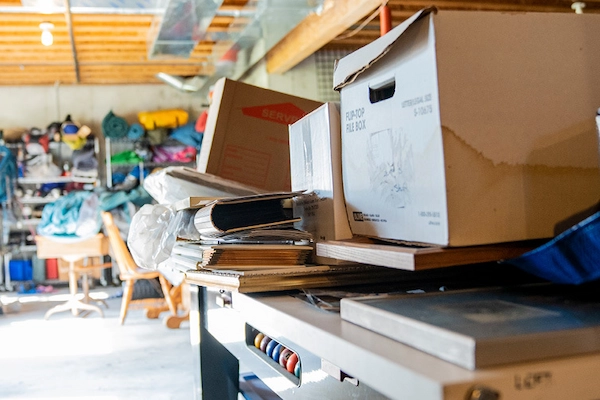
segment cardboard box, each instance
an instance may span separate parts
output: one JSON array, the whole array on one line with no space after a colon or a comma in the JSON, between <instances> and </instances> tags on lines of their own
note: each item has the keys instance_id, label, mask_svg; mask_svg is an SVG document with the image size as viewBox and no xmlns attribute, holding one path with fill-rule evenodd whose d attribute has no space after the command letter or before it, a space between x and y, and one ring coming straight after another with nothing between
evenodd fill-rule
<instances>
[{"instance_id":1,"label":"cardboard box","mask_svg":"<svg viewBox=\"0 0 600 400\"><path fill-rule=\"evenodd\" d=\"M297 228L311 232L315 243L323 241L349 239L352 235L348 221L345 206L342 182L341 153L341 135L339 106L334 103L326 103L290 126L289 131L291 178L292 190L307 190L306 194L295 198L293 212L295 217L300 217L301 221L295 224ZM315 261L320 264L338 263L330 258L315 256Z\"/></svg>"},{"instance_id":2,"label":"cardboard box","mask_svg":"<svg viewBox=\"0 0 600 400\"><path fill-rule=\"evenodd\" d=\"M198 160L198 170L269 191L290 191L290 179L288 125L293 123L322 104L318 102L223 78L215 84L212 103L209 110L203 141Z\"/></svg>"},{"instance_id":3,"label":"cardboard box","mask_svg":"<svg viewBox=\"0 0 600 400\"><path fill-rule=\"evenodd\" d=\"M598 142L594 119L600 100L600 16L586 14L443 11L424 9L381 38L340 60L334 72L334 87L341 91L343 181L348 213L353 233L378 237L453 246L460 246L553 237L556 224L596 203L600 197Z\"/></svg>"}]
</instances>

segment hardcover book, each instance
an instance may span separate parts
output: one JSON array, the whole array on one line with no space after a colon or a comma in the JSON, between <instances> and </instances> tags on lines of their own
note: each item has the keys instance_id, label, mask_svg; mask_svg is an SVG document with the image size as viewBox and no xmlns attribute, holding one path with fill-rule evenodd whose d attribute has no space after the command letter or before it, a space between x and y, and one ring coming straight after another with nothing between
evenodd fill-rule
<instances>
[{"instance_id":1,"label":"hardcover book","mask_svg":"<svg viewBox=\"0 0 600 400\"><path fill-rule=\"evenodd\" d=\"M293 218L291 208L291 198L303 192L297 192L282 192L248 196L218 199L210 202L196 212L194 219L194 225L201 235L207 237L214 237L233 232L255 228L296 223L299 218Z\"/></svg>"}]
</instances>

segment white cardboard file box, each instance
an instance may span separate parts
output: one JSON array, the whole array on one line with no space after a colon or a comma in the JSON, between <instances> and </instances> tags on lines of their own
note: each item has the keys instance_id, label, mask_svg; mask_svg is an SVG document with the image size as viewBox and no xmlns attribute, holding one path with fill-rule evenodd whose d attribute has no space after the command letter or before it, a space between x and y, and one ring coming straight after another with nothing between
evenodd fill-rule
<instances>
[{"instance_id":1,"label":"white cardboard file box","mask_svg":"<svg viewBox=\"0 0 600 400\"><path fill-rule=\"evenodd\" d=\"M340 60L334 72L334 87L341 91L343 184L352 233L392 239L455 246L462 246L552 237L556 224L596 203L600 198L598 143L594 119L600 100L600 15L442 11L424 9L381 38Z\"/></svg>"},{"instance_id":2,"label":"white cardboard file box","mask_svg":"<svg viewBox=\"0 0 600 400\"><path fill-rule=\"evenodd\" d=\"M289 126L291 180L292 190L307 190L306 194L296 198L294 202L294 217L300 217L301 221L296 223L296 227L312 233L315 242L348 239L352 236L346 213L342 183L341 158L341 139L339 106L334 103L326 103ZM334 259L323 257L315 256L315 262L322 264L338 263Z\"/></svg>"}]
</instances>

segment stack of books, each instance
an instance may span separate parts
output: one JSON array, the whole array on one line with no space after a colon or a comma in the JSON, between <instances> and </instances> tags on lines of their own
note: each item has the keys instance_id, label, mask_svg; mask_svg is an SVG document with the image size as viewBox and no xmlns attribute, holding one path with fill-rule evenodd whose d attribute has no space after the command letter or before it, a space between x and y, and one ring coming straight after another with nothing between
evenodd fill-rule
<instances>
[{"instance_id":1,"label":"stack of books","mask_svg":"<svg viewBox=\"0 0 600 400\"><path fill-rule=\"evenodd\" d=\"M312 246L291 244L234 243L222 244L205 244L201 243L179 243L174 248L172 254L192 260L196 262L194 269L241 269L245 270L252 269L264 269L283 268L305 264L312 251Z\"/></svg>"},{"instance_id":2,"label":"stack of books","mask_svg":"<svg viewBox=\"0 0 600 400\"><path fill-rule=\"evenodd\" d=\"M373 283L396 279L399 271L360 264L337 266L309 264L313 252L311 233L293 228L298 219L292 217L292 199L302 192L282 192L217 199L188 198L179 203L178 209L194 210L194 225L202 240L178 241L174 247L170 259L172 267L185 272L187 281L204 286L227 290L250 292L340 286L362 283Z\"/></svg>"},{"instance_id":3,"label":"stack of books","mask_svg":"<svg viewBox=\"0 0 600 400\"><path fill-rule=\"evenodd\" d=\"M312 257L311 235L307 232L296 229L292 226L298 219L292 217L291 199L301 192L280 192L273 193L212 199L192 198L179 202L179 209L198 209L194 212L193 223L200 236L199 241L178 241L172 252L174 259L180 261L178 268L186 270L190 269L223 270L278 269L304 265Z\"/></svg>"}]
</instances>

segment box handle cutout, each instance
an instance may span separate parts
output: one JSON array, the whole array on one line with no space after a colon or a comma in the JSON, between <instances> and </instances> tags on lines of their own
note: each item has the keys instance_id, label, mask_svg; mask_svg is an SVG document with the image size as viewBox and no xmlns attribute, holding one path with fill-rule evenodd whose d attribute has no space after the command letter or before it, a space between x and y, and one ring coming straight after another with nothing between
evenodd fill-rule
<instances>
[{"instance_id":1,"label":"box handle cutout","mask_svg":"<svg viewBox=\"0 0 600 400\"><path fill-rule=\"evenodd\" d=\"M395 82L395 77L392 77L380 83L372 85L369 85L369 99L372 104L388 99L394 96L396 87Z\"/></svg>"}]
</instances>

